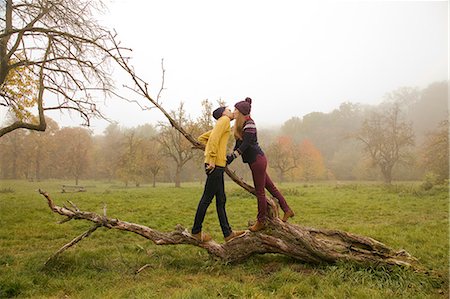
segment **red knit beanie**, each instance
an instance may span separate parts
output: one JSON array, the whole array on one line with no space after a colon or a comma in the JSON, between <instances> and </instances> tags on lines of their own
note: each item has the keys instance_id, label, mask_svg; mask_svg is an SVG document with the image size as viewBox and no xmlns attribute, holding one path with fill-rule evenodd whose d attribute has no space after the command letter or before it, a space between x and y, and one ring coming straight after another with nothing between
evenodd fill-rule
<instances>
[{"instance_id":1,"label":"red knit beanie","mask_svg":"<svg viewBox=\"0 0 450 299\"><path fill-rule=\"evenodd\" d=\"M236 103L234 107L238 110L244 115L249 115L251 111L251 107L252 99L248 97L243 101L239 101L241 102Z\"/></svg>"}]
</instances>

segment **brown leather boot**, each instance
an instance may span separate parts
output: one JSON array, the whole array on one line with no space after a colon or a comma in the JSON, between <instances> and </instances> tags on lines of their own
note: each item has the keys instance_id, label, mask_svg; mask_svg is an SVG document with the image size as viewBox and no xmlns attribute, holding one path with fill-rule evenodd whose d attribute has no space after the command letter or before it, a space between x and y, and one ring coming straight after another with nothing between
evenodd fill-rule
<instances>
[{"instance_id":1,"label":"brown leather boot","mask_svg":"<svg viewBox=\"0 0 450 299\"><path fill-rule=\"evenodd\" d=\"M192 234L193 238L202 243L204 243L212 240L212 238L209 234L202 232L200 232L196 234Z\"/></svg>"},{"instance_id":2,"label":"brown leather boot","mask_svg":"<svg viewBox=\"0 0 450 299\"><path fill-rule=\"evenodd\" d=\"M285 212L283 217L282 220L284 222L286 222L288 219L289 218L294 216L296 214L291 210L289 208L289 210Z\"/></svg>"},{"instance_id":3,"label":"brown leather boot","mask_svg":"<svg viewBox=\"0 0 450 299\"><path fill-rule=\"evenodd\" d=\"M255 224L250 227L249 228L250 231L254 232L259 231L265 228L265 223L261 222L257 220Z\"/></svg>"},{"instance_id":4,"label":"brown leather boot","mask_svg":"<svg viewBox=\"0 0 450 299\"><path fill-rule=\"evenodd\" d=\"M227 242L235 238L244 234L246 232L244 231L232 231L230 235L224 238L225 240L225 242Z\"/></svg>"}]
</instances>

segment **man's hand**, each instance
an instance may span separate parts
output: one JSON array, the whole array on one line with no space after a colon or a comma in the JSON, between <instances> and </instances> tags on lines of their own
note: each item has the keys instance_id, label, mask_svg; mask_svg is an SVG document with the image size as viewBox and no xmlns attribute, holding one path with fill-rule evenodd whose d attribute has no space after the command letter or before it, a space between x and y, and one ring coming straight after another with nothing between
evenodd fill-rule
<instances>
[{"instance_id":1,"label":"man's hand","mask_svg":"<svg viewBox=\"0 0 450 299\"><path fill-rule=\"evenodd\" d=\"M215 167L215 164L213 163L208 164L205 168L205 170L206 174L210 174L214 171Z\"/></svg>"}]
</instances>

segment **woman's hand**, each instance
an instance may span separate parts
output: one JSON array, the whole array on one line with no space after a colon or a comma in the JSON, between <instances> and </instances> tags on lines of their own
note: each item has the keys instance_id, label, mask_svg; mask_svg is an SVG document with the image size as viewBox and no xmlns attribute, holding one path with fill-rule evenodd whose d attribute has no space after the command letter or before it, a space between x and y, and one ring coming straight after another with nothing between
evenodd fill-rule
<instances>
[{"instance_id":1,"label":"woman's hand","mask_svg":"<svg viewBox=\"0 0 450 299\"><path fill-rule=\"evenodd\" d=\"M232 163L235 158L237 157L235 153L235 152L232 153L227 155L226 157L226 161L227 165Z\"/></svg>"}]
</instances>

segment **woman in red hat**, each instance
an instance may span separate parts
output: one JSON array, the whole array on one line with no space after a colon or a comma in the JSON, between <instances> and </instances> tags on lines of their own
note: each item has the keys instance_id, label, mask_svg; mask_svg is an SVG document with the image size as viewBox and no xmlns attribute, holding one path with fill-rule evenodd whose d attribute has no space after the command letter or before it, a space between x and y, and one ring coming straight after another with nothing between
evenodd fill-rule
<instances>
[{"instance_id":1,"label":"woman in red hat","mask_svg":"<svg viewBox=\"0 0 450 299\"><path fill-rule=\"evenodd\" d=\"M267 159L259 145L257 139L257 132L255 123L250 116L252 99L247 97L246 99L235 104L234 116L235 118L234 135L236 142L233 153L227 155L227 164L230 164L237 156L241 155L244 163L248 163L251 170L257 198L258 202L258 210L257 221L254 225L250 227L250 231L257 231L262 230L265 226L267 215L267 202L265 194L265 188L278 200L282 210L284 211L284 215L282 219L285 223L289 218L294 216L294 212L291 210L282 194L276 187L270 178L266 171L267 167Z\"/></svg>"}]
</instances>

